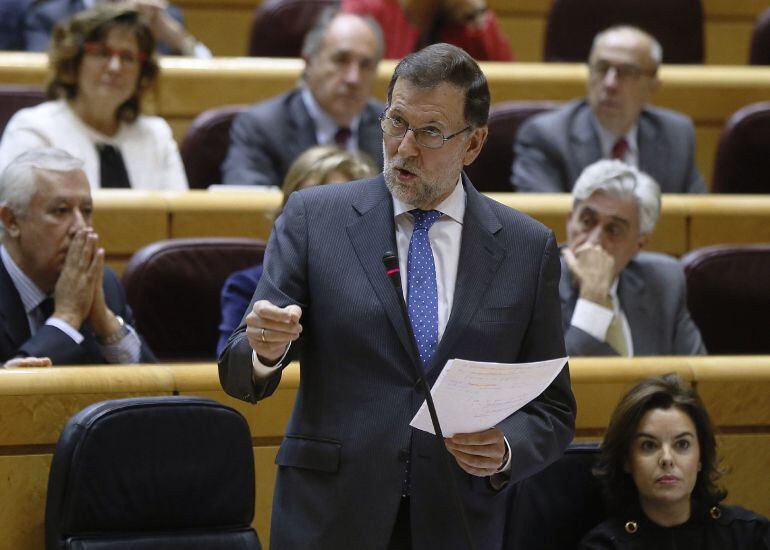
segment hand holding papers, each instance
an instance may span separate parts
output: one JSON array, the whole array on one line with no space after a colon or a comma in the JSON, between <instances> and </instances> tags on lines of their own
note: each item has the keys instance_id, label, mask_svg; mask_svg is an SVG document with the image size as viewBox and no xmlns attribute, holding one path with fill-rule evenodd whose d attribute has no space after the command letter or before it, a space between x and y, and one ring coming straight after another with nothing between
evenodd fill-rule
<instances>
[{"instance_id":1,"label":"hand holding papers","mask_svg":"<svg viewBox=\"0 0 770 550\"><path fill-rule=\"evenodd\" d=\"M546 389L565 365L568 357L530 363L511 364L476 362L459 359L449 360L433 386L431 392L444 436L450 437L458 433L475 433L492 427L534 399ZM434 434L433 427L424 401L417 413L410 423L412 427Z\"/></svg>"}]
</instances>

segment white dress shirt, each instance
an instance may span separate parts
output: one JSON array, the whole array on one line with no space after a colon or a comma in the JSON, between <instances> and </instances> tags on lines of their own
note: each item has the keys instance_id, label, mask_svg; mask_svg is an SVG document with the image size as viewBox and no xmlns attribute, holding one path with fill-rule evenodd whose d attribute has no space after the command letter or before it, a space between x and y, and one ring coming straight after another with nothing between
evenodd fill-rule
<instances>
[{"instance_id":1,"label":"white dress shirt","mask_svg":"<svg viewBox=\"0 0 770 550\"><path fill-rule=\"evenodd\" d=\"M578 298L570 323L573 326L587 333L599 341L606 342L607 332L613 317L617 315L620 320L629 356L633 356L633 343L629 324L620 304L617 292L618 280L617 277L609 289L612 303L612 309L608 308L586 299Z\"/></svg>"},{"instance_id":2,"label":"white dress shirt","mask_svg":"<svg viewBox=\"0 0 770 550\"><path fill-rule=\"evenodd\" d=\"M305 85L301 89L301 97L304 105L315 124L315 130L316 140L319 145L337 145L334 138L339 126L319 105L310 91ZM359 112L353 119L348 127L351 133L347 141L346 150L350 152L356 152L358 149L358 134L361 117Z\"/></svg>"},{"instance_id":3,"label":"white dress shirt","mask_svg":"<svg viewBox=\"0 0 770 550\"><path fill-rule=\"evenodd\" d=\"M612 149L620 137L624 137L628 145L627 150L622 161L637 168L639 167L639 156L637 135L638 131L638 125L634 124L624 136L618 136L603 127L592 114L591 119L599 137L601 148L602 158L608 159L612 159Z\"/></svg>"}]
</instances>

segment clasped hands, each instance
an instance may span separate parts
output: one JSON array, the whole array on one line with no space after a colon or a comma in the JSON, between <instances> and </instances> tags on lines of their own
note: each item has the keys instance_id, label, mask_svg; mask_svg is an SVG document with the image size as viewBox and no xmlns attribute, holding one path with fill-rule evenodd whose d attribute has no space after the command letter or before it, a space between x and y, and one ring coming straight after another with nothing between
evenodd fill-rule
<instances>
[{"instance_id":1,"label":"clasped hands","mask_svg":"<svg viewBox=\"0 0 770 550\"><path fill-rule=\"evenodd\" d=\"M97 337L105 338L120 330L120 323L106 304L103 287L104 249L98 246L98 236L90 226L78 230L71 240L63 266L54 288L54 300L55 308L53 316L66 322L78 331L84 321L88 319Z\"/></svg>"}]
</instances>

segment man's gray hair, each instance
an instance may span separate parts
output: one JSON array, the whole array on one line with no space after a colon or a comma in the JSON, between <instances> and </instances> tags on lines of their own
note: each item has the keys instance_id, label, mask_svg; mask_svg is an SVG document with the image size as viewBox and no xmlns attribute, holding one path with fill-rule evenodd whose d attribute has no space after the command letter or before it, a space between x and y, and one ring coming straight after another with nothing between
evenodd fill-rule
<instances>
[{"instance_id":1,"label":"man's gray hair","mask_svg":"<svg viewBox=\"0 0 770 550\"><path fill-rule=\"evenodd\" d=\"M659 185L650 176L634 167L617 160L609 160L605 159L594 163L585 168L578 178L572 190L573 208L596 192L601 192L624 199L635 199L639 206L639 214L640 234L647 235L652 233L658 220L661 206L661 193Z\"/></svg>"},{"instance_id":2,"label":"man's gray hair","mask_svg":"<svg viewBox=\"0 0 770 550\"><path fill-rule=\"evenodd\" d=\"M314 58L318 55L322 47L323 40L333 20L339 15L347 15L358 17L370 27L376 39L377 45L377 54L376 61L379 62L382 58L384 54L384 39L382 30L378 22L373 17L340 12L338 8L332 6L323 9L312 27L306 34L304 38L301 53L302 57L307 60Z\"/></svg>"},{"instance_id":3,"label":"man's gray hair","mask_svg":"<svg viewBox=\"0 0 770 550\"><path fill-rule=\"evenodd\" d=\"M0 206L9 207L17 216L25 216L36 190L36 171L70 172L83 169L83 162L63 150L52 148L35 148L21 154L11 161L0 176ZM2 235L3 227L0 223L0 235Z\"/></svg>"},{"instance_id":4,"label":"man's gray hair","mask_svg":"<svg viewBox=\"0 0 770 550\"><path fill-rule=\"evenodd\" d=\"M616 32L635 32L647 38L651 44L649 53L656 71L663 61L663 49L659 41L651 34L637 27L626 25L617 25L608 28L595 35L590 52L592 53L601 39L608 34Z\"/></svg>"}]
</instances>

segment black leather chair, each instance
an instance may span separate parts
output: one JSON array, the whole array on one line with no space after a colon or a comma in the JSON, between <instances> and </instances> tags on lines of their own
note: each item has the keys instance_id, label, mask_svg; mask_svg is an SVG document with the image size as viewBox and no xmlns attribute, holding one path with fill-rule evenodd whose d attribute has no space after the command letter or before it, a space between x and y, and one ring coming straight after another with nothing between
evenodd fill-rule
<instances>
[{"instance_id":1,"label":"black leather chair","mask_svg":"<svg viewBox=\"0 0 770 550\"><path fill-rule=\"evenodd\" d=\"M767 8L758 15L752 34L750 46L749 63L752 65L770 65L770 8Z\"/></svg>"},{"instance_id":2,"label":"black leather chair","mask_svg":"<svg viewBox=\"0 0 770 550\"><path fill-rule=\"evenodd\" d=\"M339 0L264 0L256 10L253 17L249 41L249 56L277 57L300 57L305 34L310 30L324 8L339 6Z\"/></svg>"},{"instance_id":3,"label":"black leather chair","mask_svg":"<svg viewBox=\"0 0 770 550\"><path fill-rule=\"evenodd\" d=\"M514 489L506 529L504 550L539 550L574 549L585 534L607 517L600 482L592 475L591 470L599 452L598 443L573 443L566 451L563 457L542 471L519 483Z\"/></svg>"},{"instance_id":4,"label":"black leather chair","mask_svg":"<svg viewBox=\"0 0 770 550\"><path fill-rule=\"evenodd\" d=\"M549 61L572 62L585 62L588 58L594 35L612 25L629 24L643 29L656 37L663 47L663 58L665 63L704 63L704 20L701 0L554 0L546 24L544 48L544 60Z\"/></svg>"},{"instance_id":5,"label":"black leather chair","mask_svg":"<svg viewBox=\"0 0 770 550\"><path fill-rule=\"evenodd\" d=\"M715 246L694 250L682 257L687 284L689 310L694 321L699 328L709 354L770 354L770 345L768 315L770 308L770 244L755 244L757 245Z\"/></svg>"},{"instance_id":6,"label":"black leather chair","mask_svg":"<svg viewBox=\"0 0 770 550\"><path fill-rule=\"evenodd\" d=\"M213 184L218 184L222 182L221 166L226 157L230 142L230 128L235 117L247 109L248 105L228 105L204 111L193 120L185 134L180 150L190 189L204 189Z\"/></svg>"},{"instance_id":7,"label":"black leather chair","mask_svg":"<svg viewBox=\"0 0 770 550\"><path fill-rule=\"evenodd\" d=\"M45 516L46 550L252 550L261 548L256 532L251 528L255 503L255 485L253 451L249 427L239 412L214 401L195 397L166 396L129 398L93 404L71 418L62 431L54 454L49 478Z\"/></svg>"},{"instance_id":8,"label":"black leather chair","mask_svg":"<svg viewBox=\"0 0 770 550\"><path fill-rule=\"evenodd\" d=\"M137 328L160 361L213 361L219 334L218 327L220 319L220 291L227 277L233 272L262 262L265 248L265 242L243 238L213 238L166 239L146 246L135 253L122 275L128 303L133 310Z\"/></svg>"},{"instance_id":9,"label":"black leather chair","mask_svg":"<svg viewBox=\"0 0 770 550\"><path fill-rule=\"evenodd\" d=\"M526 119L535 114L555 108L560 103L547 101L510 101L496 104L491 107L489 118L489 133L487 141L476 160L464 170L479 191L486 192L509 192L514 190L511 183L511 174L514 157L513 144L519 127Z\"/></svg>"},{"instance_id":10,"label":"black leather chair","mask_svg":"<svg viewBox=\"0 0 770 550\"><path fill-rule=\"evenodd\" d=\"M11 117L20 109L35 106L45 101L45 95L42 89L35 87L12 85L0 85L0 138L6 126Z\"/></svg>"},{"instance_id":11,"label":"black leather chair","mask_svg":"<svg viewBox=\"0 0 770 550\"><path fill-rule=\"evenodd\" d=\"M770 187L770 124L770 102L761 102L748 105L738 110L728 119L721 134L716 154L712 182L712 193L770 193Z\"/></svg>"}]
</instances>

